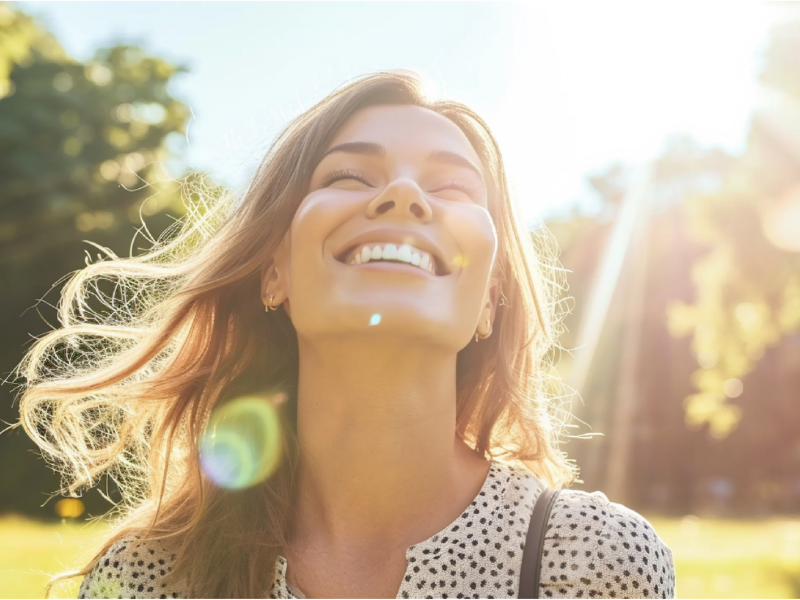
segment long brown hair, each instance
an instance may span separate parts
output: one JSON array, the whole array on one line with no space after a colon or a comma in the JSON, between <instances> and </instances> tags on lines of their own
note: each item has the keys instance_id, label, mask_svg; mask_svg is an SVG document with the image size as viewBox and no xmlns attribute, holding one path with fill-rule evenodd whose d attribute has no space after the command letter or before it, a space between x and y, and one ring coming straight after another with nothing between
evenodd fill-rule
<instances>
[{"instance_id":1,"label":"long brown hair","mask_svg":"<svg viewBox=\"0 0 800 600\"><path fill-rule=\"evenodd\" d=\"M259 295L260 273L270 262L308 188L311 172L339 128L359 109L379 104L419 105L447 117L463 131L483 161L490 178L490 210L500 237L495 271L502 282L503 305L498 309L491 338L465 347L457 357L457 434L484 456L522 463L553 487L573 482L576 469L558 449L568 415L552 385L552 359L562 317L563 278L546 231L531 236L509 196L501 152L485 121L462 103L427 99L421 78L409 71L371 73L345 85L293 120L273 143L241 198L202 192L184 219L146 253L129 259L110 256L75 273L64 288L58 313L62 326L37 341L18 368L26 382L20 404L21 424L54 468L62 472L62 493L73 495L97 483L103 473L115 478L124 495L113 536L88 566L59 578L87 574L113 542L132 534L171 542L176 555L173 577L186 577L193 597L265 597L272 585L274 563L285 544L294 504L297 451L296 428L297 340L293 325L283 310L265 313ZM198 444L213 409L238 394L267 389L283 389L289 398L278 407L282 429L282 458L275 472L263 483L233 492L216 486L201 471ZM103 301L104 310L91 309L91 294ZM115 285L108 293L100 291L110 280Z\"/></svg>"}]
</instances>

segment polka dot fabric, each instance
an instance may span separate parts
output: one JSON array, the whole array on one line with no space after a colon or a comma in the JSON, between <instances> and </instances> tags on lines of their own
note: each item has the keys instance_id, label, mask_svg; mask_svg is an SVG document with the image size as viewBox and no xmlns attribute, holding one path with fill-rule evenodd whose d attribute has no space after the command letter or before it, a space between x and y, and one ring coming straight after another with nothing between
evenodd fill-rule
<instances>
[{"instance_id":1,"label":"polka dot fabric","mask_svg":"<svg viewBox=\"0 0 800 600\"><path fill-rule=\"evenodd\" d=\"M182 590L170 586L162 580L172 569L171 564L175 559L175 554L170 553L163 545L154 541L143 541L136 537L124 539L111 546L95 567L84 580L80 588L78 598L184 598Z\"/></svg>"},{"instance_id":2,"label":"polka dot fabric","mask_svg":"<svg viewBox=\"0 0 800 600\"><path fill-rule=\"evenodd\" d=\"M539 598L675 598L675 575L671 551L657 535L650 524L639 514L619 504L610 502L604 494L569 490L560 493L551 513L545 535L540 582Z\"/></svg>"},{"instance_id":3,"label":"polka dot fabric","mask_svg":"<svg viewBox=\"0 0 800 600\"><path fill-rule=\"evenodd\" d=\"M643 517L621 505L609 501L603 493L563 490L553 508L545 534L539 598L675 598L675 580L672 553ZM533 504L543 488L537 478L526 470L492 461L486 481L471 505L447 527L424 541L409 547L406 553L408 566L396 598L517 598L522 557ZM78 598L187 598L185 587L162 584L158 578L168 572L174 556L158 544L133 539L115 544L85 579ZM276 563L271 598L305 598L287 583L288 561L280 555Z\"/></svg>"}]
</instances>

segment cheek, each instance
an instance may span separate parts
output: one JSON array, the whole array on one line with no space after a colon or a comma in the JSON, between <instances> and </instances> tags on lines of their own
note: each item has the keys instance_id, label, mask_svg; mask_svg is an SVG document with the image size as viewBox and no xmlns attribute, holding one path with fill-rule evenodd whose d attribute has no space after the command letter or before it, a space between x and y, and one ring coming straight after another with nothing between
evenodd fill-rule
<instances>
[{"instance_id":1,"label":"cheek","mask_svg":"<svg viewBox=\"0 0 800 600\"><path fill-rule=\"evenodd\" d=\"M487 282L497 249L497 235L494 223L488 211L479 206L468 206L463 210L451 211L446 214L444 220L444 227L454 238L458 246L458 251L452 259L450 267L452 272L460 271L461 276Z\"/></svg>"},{"instance_id":2,"label":"cheek","mask_svg":"<svg viewBox=\"0 0 800 600\"><path fill-rule=\"evenodd\" d=\"M326 241L337 228L352 218L363 204L340 196L335 198L328 193L323 192L307 196L298 208L292 221L291 227L292 237L292 252L293 262L303 264L310 260L317 260L322 256Z\"/></svg>"},{"instance_id":3,"label":"cheek","mask_svg":"<svg viewBox=\"0 0 800 600\"><path fill-rule=\"evenodd\" d=\"M341 225L364 211L365 205L369 198L357 193L338 193L333 190L324 190L313 193L305 198L297 209L291 225L292 230L297 235L315 239L318 245L323 244L328 236Z\"/></svg>"}]
</instances>

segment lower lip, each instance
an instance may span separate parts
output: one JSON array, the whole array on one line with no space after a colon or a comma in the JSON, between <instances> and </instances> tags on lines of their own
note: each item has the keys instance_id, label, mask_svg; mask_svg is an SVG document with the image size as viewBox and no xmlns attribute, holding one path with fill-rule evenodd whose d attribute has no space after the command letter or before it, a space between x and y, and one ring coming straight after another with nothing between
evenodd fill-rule
<instances>
[{"instance_id":1,"label":"lower lip","mask_svg":"<svg viewBox=\"0 0 800 600\"><path fill-rule=\"evenodd\" d=\"M374 271L383 272L390 272L416 274L431 277L435 277L433 274L419 267L407 264L396 262L370 262L372 263L354 264L341 263L346 265L345 266Z\"/></svg>"}]
</instances>

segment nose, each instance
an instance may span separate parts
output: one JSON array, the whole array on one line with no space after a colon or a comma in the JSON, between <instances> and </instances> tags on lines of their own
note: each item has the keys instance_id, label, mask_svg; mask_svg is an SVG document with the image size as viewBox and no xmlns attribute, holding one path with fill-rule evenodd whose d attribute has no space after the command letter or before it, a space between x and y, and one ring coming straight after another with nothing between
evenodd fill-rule
<instances>
[{"instance_id":1,"label":"nose","mask_svg":"<svg viewBox=\"0 0 800 600\"><path fill-rule=\"evenodd\" d=\"M400 178L391 183L382 193L371 201L367 208L367 217L373 219L390 211L398 216L405 217L411 214L423 223L428 223L432 218L432 210L421 189L412 179Z\"/></svg>"}]
</instances>

